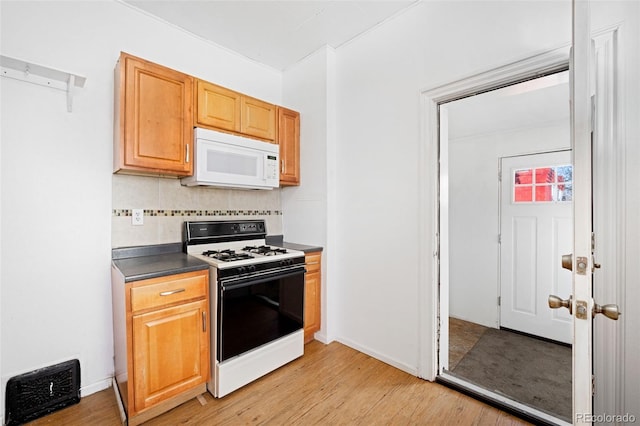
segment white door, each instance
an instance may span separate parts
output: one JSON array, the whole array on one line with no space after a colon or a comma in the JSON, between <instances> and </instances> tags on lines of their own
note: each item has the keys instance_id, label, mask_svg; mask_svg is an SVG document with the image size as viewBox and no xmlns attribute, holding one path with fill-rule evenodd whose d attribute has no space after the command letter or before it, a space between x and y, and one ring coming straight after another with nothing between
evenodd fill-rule
<instances>
[{"instance_id":1,"label":"white door","mask_svg":"<svg viewBox=\"0 0 640 426\"><path fill-rule=\"evenodd\" d=\"M571 317L567 310L550 310L548 304L548 295L553 294L567 295L571 293L571 272L562 268L561 255L572 252L572 179L571 151L554 152L501 158L501 162L500 299L500 326L565 343L572 343Z\"/></svg>"},{"instance_id":2,"label":"white door","mask_svg":"<svg viewBox=\"0 0 640 426\"><path fill-rule=\"evenodd\" d=\"M589 7L589 0L573 0L572 52L570 65L571 97L571 134L574 163L574 230L572 298L568 300L573 316L573 423L591 423L592 405L592 312L593 305L592 288L593 257L592 252L592 143L592 106L593 82L595 78ZM566 300L565 295L557 295Z\"/></svg>"}]
</instances>

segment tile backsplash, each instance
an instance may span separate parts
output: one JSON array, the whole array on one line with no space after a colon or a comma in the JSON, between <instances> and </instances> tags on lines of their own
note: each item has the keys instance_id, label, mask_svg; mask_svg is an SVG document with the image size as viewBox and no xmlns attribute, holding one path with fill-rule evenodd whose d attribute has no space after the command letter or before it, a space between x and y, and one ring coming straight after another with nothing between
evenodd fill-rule
<instances>
[{"instance_id":1,"label":"tile backsplash","mask_svg":"<svg viewBox=\"0 0 640 426\"><path fill-rule=\"evenodd\" d=\"M268 190L236 190L205 187L181 187L179 179L113 174L112 181L112 248L178 242L182 241L182 230L184 221L208 220L265 219L268 234L273 235L282 234L282 214L280 189ZM132 209L144 209L144 225L132 225Z\"/></svg>"}]
</instances>

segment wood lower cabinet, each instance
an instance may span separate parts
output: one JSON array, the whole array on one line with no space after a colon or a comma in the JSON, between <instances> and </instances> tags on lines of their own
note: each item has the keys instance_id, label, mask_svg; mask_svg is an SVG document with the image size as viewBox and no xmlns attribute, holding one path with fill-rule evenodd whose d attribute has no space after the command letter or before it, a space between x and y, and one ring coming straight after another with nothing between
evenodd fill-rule
<instances>
[{"instance_id":1,"label":"wood lower cabinet","mask_svg":"<svg viewBox=\"0 0 640 426\"><path fill-rule=\"evenodd\" d=\"M177 176L187 176L193 173L192 159L193 155L193 77L122 52L115 73L115 87L114 172Z\"/></svg>"},{"instance_id":2,"label":"wood lower cabinet","mask_svg":"<svg viewBox=\"0 0 640 426\"><path fill-rule=\"evenodd\" d=\"M280 186L295 186L300 185L300 113L283 107L278 107L278 133L277 142L280 147L280 160L281 164L280 177Z\"/></svg>"},{"instance_id":3,"label":"wood lower cabinet","mask_svg":"<svg viewBox=\"0 0 640 426\"><path fill-rule=\"evenodd\" d=\"M209 338L209 297L208 270L205 270L125 283L115 271L112 279L113 291L116 380L121 400L130 425L140 424L206 391L206 383L210 375Z\"/></svg>"},{"instance_id":4,"label":"wood lower cabinet","mask_svg":"<svg viewBox=\"0 0 640 426\"><path fill-rule=\"evenodd\" d=\"M272 104L250 97L226 88L199 79L196 84L196 111L195 118L196 126L221 130L245 135L273 142L276 138L276 106Z\"/></svg>"},{"instance_id":5,"label":"wood lower cabinet","mask_svg":"<svg viewBox=\"0 0 640 426\"><path fill-rule=\"evenodd\" d=\"M307 272L305 276L305 295L304 318L304 340L306 344L314 339L314 333L320 330L321 326L321 252L312 252L305 255L305 265Z\"/></svg>"}]
</instances>

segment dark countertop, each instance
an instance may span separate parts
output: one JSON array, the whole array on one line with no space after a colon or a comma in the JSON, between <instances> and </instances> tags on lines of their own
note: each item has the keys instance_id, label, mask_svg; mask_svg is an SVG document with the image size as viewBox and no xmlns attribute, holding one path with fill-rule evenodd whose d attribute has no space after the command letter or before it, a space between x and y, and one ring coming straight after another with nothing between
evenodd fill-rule
<instances>
[{"instance_id":1,"label":"dark countertop","mask_svg":"<svg viewBox=\"0 0 640 426\"><path fill-rule=\"evenodd\" d=\"M283 241L283 235L275 235L271 236L266 236L266 244L286 248L293 250L298 250L307 253L323 251L323 247L319 246L314 246L294 243Z\"/></svg>"},{"instance_id":2,"label":"dark countertop","mask_svg":"<svg viewBox=\"0 0 640 426\"><path fill-rule=\"evenodd\" d=\"M120 248L112 249L112 264L123 274L125 282L129 282L195 271L208 269L209 265L207 263L197 259L182 252L182 244L178 243L156 245Z\"/></svg>"}]
</instances>

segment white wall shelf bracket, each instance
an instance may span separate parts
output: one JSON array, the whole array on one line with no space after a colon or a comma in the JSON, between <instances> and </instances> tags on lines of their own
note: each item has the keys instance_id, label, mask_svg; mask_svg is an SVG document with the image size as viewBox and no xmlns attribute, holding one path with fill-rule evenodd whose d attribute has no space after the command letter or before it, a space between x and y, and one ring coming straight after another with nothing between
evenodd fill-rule
<instances>
[{"instance_id":1,"label":"white wall shelf bracket","mask_svg":"<svg viewBox=\"0 0 640 426\"><path fill-rule=\"evenodd\" d=\"M67 96L67 111L72 112L73 97L76 88L83 88L86 81L85 77L48 67L28 62L23 60L0 55L0 76L52 88L66 92Z\"/></svg>"}]
</instances>

